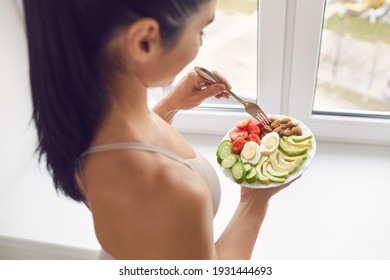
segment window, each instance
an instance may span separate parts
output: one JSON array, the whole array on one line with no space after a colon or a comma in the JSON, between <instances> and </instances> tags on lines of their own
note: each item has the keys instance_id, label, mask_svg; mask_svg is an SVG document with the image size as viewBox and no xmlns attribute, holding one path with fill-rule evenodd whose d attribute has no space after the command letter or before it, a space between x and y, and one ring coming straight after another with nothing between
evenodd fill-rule
<instances>
[{"instance_id":1,"label":"window","mask_svg":"<svg viewBox=\"0 0 390 280\"><path fill-rule=\"evenodd\" d=\"M201 66L207 69L220 71L223 75L227 77L233 86L233 90L242 97L251 101L257 101L257 41L258 25L257 0L223 0L217 2L217 6L215 19L204 31L204 39L198 55L193 62L190 63L182 73L186 73L195 66ZM222 102L227 107L235 108L240 107L235 100L222 100L208 99L205 104L211 105L220 106ZM179 79L183 75L177 75Z\"/></svg>"},{"instance_id":2,"label":"window","mask_svg":"<svg viewBox=\"0 0 390 280\"><path fill-rule=\"evenodd\" d=\"M230 0L219 0L215 20L205 31L204 44L201 49L199 56L191 65L184 70L184 74L191 68L196 65L202 66L211 69L217 70L227 78L232 85L235 92L242 97L260 104L267 112L280 113L281 91L282 86L280 78L282 77L285 20L284 16L286 5L284 1ZM227 101L209 99L203 106L196 110L182 111L175 119L174 124L181 132L195 133L220 134L224 133L240 118L247 116L241 105L232 99ZM278 53L275 57L270 56L271 51ZM271 11L266 14L262 11ZM259 53L259 49L264 50Z\"/></svg>"},{"instance_id":3,"label":"window","mask_svg":"<svg viewBox=\"0 0 390 280\"><path fill-rule=\"evenodd\" d=\"M291 70L283 69L291 76L289 91L286 93L288 97L287 109L289 114L294 115L309 125L320 139L348 142L356 142L390 144L390 103L385 94L388 87L388 78L387 73L390 69L390 54L387 50L390 45L385 42L389 37L388 33L379 32L378 29L389 28L389 22L382 21L379 17L375 20L369 15L376 12L375 8L367 8L364 13L346 11L346 4L356 4L360 1L326 1L296 0L294 19L294 42L285 42L292 45ZM375 41L366 38L374 36L374 29L377 33ZM379 99L373 103L374 96ZM390 2L383 2L381 6Z\"/></svg>"},{"instance_id":4,"label":"window","mask_svg":"<svg viewBox=\"0 0 390 280\"><path fill-rule=\"evenodd\" d=\"M249 98L255 99L267 113L290 115L302 121L312 129L318 140L364 143L390 144L390 113L387 95L389 84L390 58L388 53L389 43L385 41L390 37L387 31L383 31L384 25L390 24L389 12L379 16L379 8L386 8L390 1L387 0L375 9L368 9L366 14L351 16L348 20L363 20L366 28L383 29L374 42L366 42L361 37L357 39L350 29L345 29L345 18L340 18L343 14L336 9L344 6L347 0L258 0L258 26L256 35L252 30L253 36L257 36L257 56L250 54L251 59L257 59L256 97ZM231 110L218 110L212 107L206 107L207 110L195 110L182 112L175 120L174 124L183 132L221 134L227 131L238 118L245 116L245 112L236 105L235 110L233 104L218 104L223 108ZM236 90L241 81L243 74L234 81L227 70L230 64L218 64L211 64L210 68L220 70L232 83L235 91L244 97L249 97L243 94L245 90ZM352 108L348 101L353 90L360 95L360 100L352 98L354 102L361 102L363 106ZM356 49L356 41L366 51L356 57L350 49ZM375 103L369 102L370 94L381 95L381 101ZM206 30L205 42L212 39L213 35ZM228 51L224 56L224 60L230 61L232 52ZM220 45L216 51L226 50L226 45ZM342 26L345 34L339 33ZM241 24L232 20L231 24Z\"/></svg>"},{"instance_id":5,"label":"window","mask_svg":"<svg viewBox=\"0 0 390 280\"><path fill-rule=\"evenodd\" d=\"M257 102L257 85L258 21L258 0L219 0L217 4L215 19L210 25L205 28L204 35L203 44L199 51L198 56L175 78L174 84L178 81L187 73L196 66L200 66L210 70L216 70L226 77L233 86L233 91L243 98L249 101ZM203 103L197 110L211 110L231 112L243 112L242 106L232 98L228 99L220 99L210 98ZM157 88L150 90L149 101L153 102L156 98L161 97L168 88L159 93Z\"/></svg>"},{"instance_id":6,"label":"window","mask_svg":"<svg viewBox=\"0 0 390 280\"><path fill-rule=\"evenodd\" d=\"M390 116L390 1L382 0L363 0L359 2L345 1L327 1L325 10L318 69L318 76L313 111L317 113L325 112L337 114L376 115Z\"/></svg>"}]
</instances>

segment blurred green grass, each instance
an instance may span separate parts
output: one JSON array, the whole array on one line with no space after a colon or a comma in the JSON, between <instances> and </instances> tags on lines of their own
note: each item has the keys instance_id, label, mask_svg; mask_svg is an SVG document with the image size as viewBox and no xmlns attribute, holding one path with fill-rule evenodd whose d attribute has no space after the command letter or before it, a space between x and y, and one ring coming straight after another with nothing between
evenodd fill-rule
<instances>
[{"instance_id":1,"label":"blurred green grass","mask_svg":"<svg viewBox=\"0 0 390 280\"><path fill-rule=\"evenodd\" d=\"M369 41L379 41L387 43L390 43L390 24L383 22L378 22L374 24L370 23L367 18L357 17L358 16L349 15L341 16L337 14L333 14L325 23L325 28L341 33L348 34L357 38Z\"/></svg>"},{"instance_id":2,"label":"blurred green grass","mask_svg":"<svg viewBox=\"0 0 390 280\"><path fill-rule=\"evenodd\" d=\"M217 3L217 7L218 9L226 12L230 12L247 14L251 14L256 11L257 11L257 0L218 0Z\"/></svg>"}]
</instances>

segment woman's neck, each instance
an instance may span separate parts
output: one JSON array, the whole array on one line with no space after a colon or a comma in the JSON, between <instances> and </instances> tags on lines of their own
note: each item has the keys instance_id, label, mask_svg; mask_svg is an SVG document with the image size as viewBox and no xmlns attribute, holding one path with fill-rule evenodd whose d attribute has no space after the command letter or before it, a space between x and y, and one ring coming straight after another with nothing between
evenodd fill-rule
<instances>
[{"instance_id":1,"label":"woman's neck","mask_svg":"<svg viewBox=\"0 0 390 280\"><path fill-rule=\"evenodd\" d=\"M121 138L132 138L137 137L141 128L152 127L153 125L153 117L147 103L147 89L139 80L127 78L124 78L109 88L109 92L110 106L108 111L93 142L108 142L112 141L127 140Z\"/></svg>"}]
</instances>

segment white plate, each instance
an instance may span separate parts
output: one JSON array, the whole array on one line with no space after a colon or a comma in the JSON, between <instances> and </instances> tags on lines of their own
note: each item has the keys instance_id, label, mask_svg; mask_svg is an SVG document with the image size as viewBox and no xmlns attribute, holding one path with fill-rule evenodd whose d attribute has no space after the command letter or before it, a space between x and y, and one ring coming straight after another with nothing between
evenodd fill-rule
<instances>
[{"instance_id":1,"label":"white plate","mask_svg":"<svg viewBox=\"0 0 390 280\"><path fill-rule=\"evenodd\" d=\"M273 117L279 119L285 118L289 118L293 121L299 124L299 125L302 130L302 135L309 135L307 134L313 135L312 140L312 148L308 152L308 157L298 169L293 173L288 176L286 180L282 183L271 183L267 185L257 182L250 184L244 181L240 185L252 188L270 188L279 186L290 182L298 177L308 168L312 161L315 155L316 151L316 141L314 135L310 129L302 122L296 119L289 116L271 114L267 114L268 117ZM226 169L221 166L220 167L223 173L232 181L236 183L231 173L231 169ZM229 131L228 131L221 141L223 140L230 139L229 135L230 131L234 129L234 127Z\"/></svg>"}]
</instances>

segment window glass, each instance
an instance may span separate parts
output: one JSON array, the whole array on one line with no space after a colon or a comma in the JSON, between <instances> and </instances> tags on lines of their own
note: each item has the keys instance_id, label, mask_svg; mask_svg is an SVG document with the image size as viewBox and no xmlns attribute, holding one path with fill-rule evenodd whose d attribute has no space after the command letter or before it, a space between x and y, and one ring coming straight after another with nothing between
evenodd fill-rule
<instances>
[{"instance_id":1,"label":"window glass","mask_svg":"<svg viewBox=\"0 0 390 280\"><path fill-rule=\"evenodd\" d=\"M228 79L233 88L232 89L236 94L245 99L252 101L257 101L257 92L256 88L257 84L257 47L258 35L257 0L218 0L215 19L204 31L203 44L199 51L198 55L177 77L174 82L175 83L179 80L190 70L196 66L200 66L210 70L216 70ZM206 106L234 108L243 108L233 98L223 99L210 98L202 104Z\"/></svg>"},{"instance_id":2,"label":"window glass","mask_svg":"<svg viewBox=\"0 0 390 280\"><path fill-rule=\"evenodd\" d=\"M390 0L328 0L326 4L321 46L318 69L318 73L313 112L340 115L390 117Z\"/></svg>"}]
</instances>

